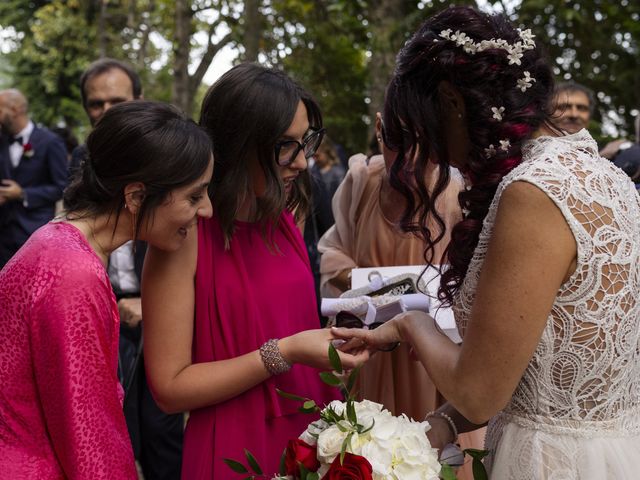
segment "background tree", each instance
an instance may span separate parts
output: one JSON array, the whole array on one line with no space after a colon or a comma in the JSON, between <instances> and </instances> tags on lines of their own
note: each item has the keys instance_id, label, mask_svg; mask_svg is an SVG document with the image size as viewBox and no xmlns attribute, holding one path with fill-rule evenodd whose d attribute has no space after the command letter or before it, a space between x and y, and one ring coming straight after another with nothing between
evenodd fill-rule
<instances>
[{"instance_id":1,"label":"background tree","mask_svg":"<svg viewBox=\"0 0 640 480\"><path fill-rule=\"evenodd\" d=\"M207 87L203 80L216 55L227 45L238 51L237 61L254 61L283 68L316 95L322 107L330 135L350 153L365 150L374 112L381 107L398 49L426 16L450 5L450 0L28 0L1 0L0 5L0 39L11 38L0 46L6 54L0 58L0 82L21 88L29 98L36 120L48 124L63 122L71 126L86 126L77 85L80 72L101 54L127 60L135 66L143 77L146 98L171 101L192 115ZM538 41L546 44L559 79L573 79L595 90L599 99L598 110L590 129L598 141L613 133L628 134L640 103L640 3L635 0L484 0L480 7L494 11L504 11L516 22L533 29ZM463 0L456 2L477 5L474 0Z\"/></svg>"},{"instance_id":2,"label":"background tree","mask_svg":"<svg viewBox=\"0 0 640 480\"><path fill-rule=\"evenodd\" d=\"M574 80L587 86L596 92L598 100L596 113L589 129L596 139L603 140L617 130L624 136L633 131L633 112L637 116L640 100L640 2L629 0L610 1L602 0L582 0L578 1L556 0L524 0L513 15L517 21L530 27L537 36L536 40L546 44L551 59L555 60L554 72L560 80Z\"/></svg>"}]
</instances>

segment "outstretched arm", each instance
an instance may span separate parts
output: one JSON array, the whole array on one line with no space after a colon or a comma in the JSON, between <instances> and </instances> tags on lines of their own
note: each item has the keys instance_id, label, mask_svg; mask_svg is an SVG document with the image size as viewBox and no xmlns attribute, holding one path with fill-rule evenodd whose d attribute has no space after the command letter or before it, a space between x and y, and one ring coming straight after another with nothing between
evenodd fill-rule
<instances>
[{"instance_id":1,"label":"outstretched arm","mask_svg":"<svg viewBox=\"0 0 640 480\"><path fill-rule=\"evenodd\" d=\"M167 412L180 412L211 405L233 398L267 379L270 375L263 363L258 350L230 359L203 363L192 363L192 342L194 323L195 274L197 254L197 236L194 228L183 247L175 252L166 252L150 247L145 261L142 298L144 325L143 329L146 370L154 396L160 407ZM305 331L279 340L278 344L283 357L290 363L301 363L320 368L330 368L327 354L329 341L333 338L329 329ZM341 354L345 366L355 366L355 358L347 354Z\"/></svg>"},{"instance_id":2,"label":"outstretched arm","mask_svg":"<svg viewBox=\"0 0 640 480\"><path fill-rule=\"evenodd\" d=\"M574 238L562 214L550 198L535 186L524 182L514 182L504 192L501 198L491 239L480 276L468 328L462 345L458 346L440 332L432 318L420 312L411 312L400 315L380 328L372 331L335 331L343 338L356 337L369 345L383 345L397 340L409 342L438 389L467 418L478 425L484 423L507 404L523 374L538 344L559 288L575 269L576 247Z\"/></svg>"}]
</instances>

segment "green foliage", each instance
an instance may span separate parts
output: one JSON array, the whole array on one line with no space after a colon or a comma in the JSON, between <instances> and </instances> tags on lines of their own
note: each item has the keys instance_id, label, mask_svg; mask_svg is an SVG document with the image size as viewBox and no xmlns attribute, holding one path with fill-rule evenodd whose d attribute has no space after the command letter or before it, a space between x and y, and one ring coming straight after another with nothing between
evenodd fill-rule
<instances>
[{"instance_id":1,"label":"green foliage","mask_svg":"<svg viewBox=\"0 0 640 480\"><path fill-rule=\"evenodd\" d=\"M637 65L640 54L640 2L629 0L612 2L601 0L524 0L513 16L516 21L531 28L537 36L536 40L545 44L548 50L550 59L554 60L556 76L560 81L571 79L592 89L598 95L597 108L590 129L596 140L604 141L606 134L602 130L603 122L612 123L624 136L632 131L632 110L640 108L640 70Z\"/></svg>"},{"instance_id":2,"label":"green foliage","mask_svg":"<svg viewBox=\"0 0 640 480\"><path fill-rule=\"evenodd\" d=\"M395 54L409 36L426 17L450 5L450 0L190 0L189 48L193 69L206 54L207 46L198 46L195 36L218 39L229 32L225 41L238 48L241 59L258 60L284 69L315 95L321 106L329 136L349 153L365 150L373 112L381 107L384 89L392 71ZM4 0L0 3L0 28L12 27L17 34L4 47L18 46L0 59L0 85L20 87L29 99L35 120L49 124L64 122L73 127L87 126L88 122L80 104L78 77L89 63L102 55L128 60L141 74L146 98L173 102L176 25L176 0L123 0L104 2L88 0ZM632 0L524 0L517 2L490 0L483 6L499 12L506 7L512 20L533 30L537 41L546 45L559 79L572 79L593 89L598 97L598 107L589 129L599 141L605 140L607 127L615 126L622 135L628 134L640 103L640 3ZM207 87L199 84L201 77L194 76L190 81L190 98L197 108ZM477 5L475 0L459 0L457 4ZM14 30L3 30L4 38Z\"/></svg>"}]
</instances>

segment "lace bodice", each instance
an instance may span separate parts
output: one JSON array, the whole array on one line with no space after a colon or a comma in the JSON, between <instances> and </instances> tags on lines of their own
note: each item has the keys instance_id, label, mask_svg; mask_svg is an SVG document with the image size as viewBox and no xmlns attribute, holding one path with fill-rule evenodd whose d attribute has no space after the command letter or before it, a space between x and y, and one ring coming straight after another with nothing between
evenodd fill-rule
<instances>
[{"instance_id":1,"label":"lace bodice","mask_svg":"<svg viewBox=\"0 0 640 480\"><path fill-rule=\"evenodd\" d=\"M491 236L501 193L514 181L526 181L538 187L550 197L563 214L575 238L577 246L577 267L575 273L559 290L537 348L510 402L504 410L504 414L543 423L574 425L587 429L591 421L598 423L620 420L615 430L638 429L638 425L629 425L625 418L631 418L640 405L640 305L638 301L640 282L640 198L629 178L608 161L599 157L596 144L587 132L583 131L562 138L542 137L529 141L523 149L523 162L503 179L492 202L481 232L479 241L454 307L458 327L463 335L468 321L480 272Z\"/></svg>"}]
</instances>

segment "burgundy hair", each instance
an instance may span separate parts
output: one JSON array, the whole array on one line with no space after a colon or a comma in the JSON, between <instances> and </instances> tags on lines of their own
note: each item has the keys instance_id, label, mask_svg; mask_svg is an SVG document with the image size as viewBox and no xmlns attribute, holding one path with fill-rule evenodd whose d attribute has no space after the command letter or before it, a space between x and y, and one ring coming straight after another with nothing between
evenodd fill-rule
<instances>
[{"instance_id":1,"label":"burgundy hair","mask_svg":"<svg viewBox=\"0 0 640 480\"><path fill-rule=\"evenodd\" d=\"M522 52L521 65L509 64L506 50L494 48L470 55L453 42L440 37L440 32L447 29L463 32L475 42L500 38L513 44L521 40L518 30L502 15L489 15L468 7L450 7L427 20L404 46L397 58L396 70L387 90L384 112L387 146L398 153L390 170L390 184L405 197L406 207L401 220L401 228L419 235L426 241L425 260L429 263L439 263L441 259L433 259L434 245L444 237L444 222L435 207L436 201L448 185L450 158L445 139L444 110L437 93L440 82L448 81L459 91L465 103L465 118L471 146L465 165L466 190L460 193L459 202L466 216L453 229L447 252L450 268L443 272L439 296L450 304L465 276L479 237L483 222L498 186L504 176L522 161L521 146L549 117L553 88L552 72L539 47ZM440 165L439 176L434 187L429 192L424 181L425 166L430 159L437 159ZM527 70L535 81L524 93L516 86ZM426 219L430 214L441 228L435 235L426 228ZM501 121L494 119L491 107L505 108ZM510 140L508 151L500 150L500 140ZM492 144L497 152L488 158L485 151Z\"/></svg>"}]
</instances>

